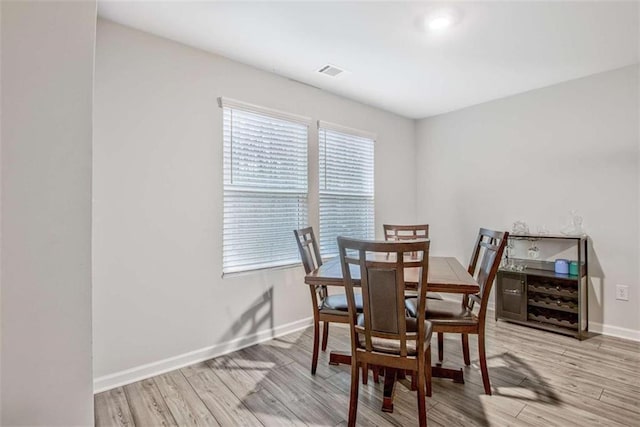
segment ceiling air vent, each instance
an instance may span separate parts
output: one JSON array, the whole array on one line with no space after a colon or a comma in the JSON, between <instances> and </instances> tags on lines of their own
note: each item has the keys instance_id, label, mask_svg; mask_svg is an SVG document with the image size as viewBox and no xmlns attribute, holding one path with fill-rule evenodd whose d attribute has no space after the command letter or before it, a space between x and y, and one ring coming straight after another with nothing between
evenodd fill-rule
<instances>
[{"instance_id":1,"label":"ceiling air vent","mask_svg":"<svg viewBox=\"0 0 640 427\"><path fill-rule=\"evenodd\" d=\"M319 69L318 72L332 77L336 77L344 72L345 71L335 66L327 64Z\"/></svg>"}]
</instances>

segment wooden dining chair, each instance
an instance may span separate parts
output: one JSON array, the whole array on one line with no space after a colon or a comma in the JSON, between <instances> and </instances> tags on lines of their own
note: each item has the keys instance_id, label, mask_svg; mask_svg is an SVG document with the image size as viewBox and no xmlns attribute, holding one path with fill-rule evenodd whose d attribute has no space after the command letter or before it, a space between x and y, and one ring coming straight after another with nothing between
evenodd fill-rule
<instances>
[{"instance_id":1,"label":"wooden dining chair","mask_svg":"<svg viewBox=\"0 0 640 427\"><path fill-rule=\"evenodd\" d=\"M427 239L429 238L429 224L411 225L401 225L383 224L384 236L386 241L413 240L422 238Z\"/></svg>"},{"instance_id":2,"label":"wooden dining chair","mask_svg":"<svg viewBox=\"0 0 640 427\"><path fill-rule=\"evenodd\" d=\"M319 344L320 322L323 322L322 352L326 350L330 323L349 323L347 300L345 294L337 294L329 295L326 286L316 286L310 285L313 312L314 326L314 334L311 372L314 376L316 372L319 350ZM294 233L302 262L306 274L312 272L323 264L312 226L298 230L294 230ZM362 311L362 298L358 297L356 303L358 310Z\"/></svg>"},{"instance_id":3,"label":"wooden dining chair","mask_svg":"<svg viewBox=\"0 0 640 427\"><path fill-rule=\"evenodd\" d=\"M466 365L470 365L468 334L478 334L479 359L485 393L491 395L491 389L487 366L485 344L485 324L487 307L490 293L508 238L508 233L489 230L481 228L473 250L468 272L475 277L480 289L480 293L463 297L462 304L453 301L441 300L429 300L426 309L426 318L432 322L434 331L438 334L438 358L441 363L443 358L444 333L460 333L462 337L463 358ZM418 301L415 299L407 300L407 311L415 317L419 312Z\"/></svg>"},{"instance_id":4,"label":"wooden dining chair","mask_svg":"<svg viewBox=\"0 0 640 427\"><path fill-rule=\"evenodd\" d=\"M429 224L409 225L401 225L383 224L383 226L385 241L397 241L421 239L429 239ZM443 299L442 296L434 292L427 292L427 298L432 299ZM407 298L416 297L415 293L411 291L407 293Z\"/></svg>"},{"instance_id":5,"label":"wooden dining chair","mask_svg":"<svg viewBox=\"0 0 640 427\"><path fill-rule=\"evenodd\" d=\"M431 376L430 341L433 327L425 318L425 306L429 253L429 242L425 240L408 242L381 242L357 240L338 237L338 244L349 313L352 361L351 370L351 383L348 426L355 426L356 422L359 387L359 368L373 365L385 367L385 376L396 370L416 371L417 381L418 417L420 426L427 426L425 396L431 394ZM421 269L418 285L418 317L406 317L404 268L417 267ZM356 285L351 275L351 266L357 266L359 272L363 311L359 314L356 302ZM416 253L417 261L404 261L404 253Z\"/></svg>"}]
</instances>

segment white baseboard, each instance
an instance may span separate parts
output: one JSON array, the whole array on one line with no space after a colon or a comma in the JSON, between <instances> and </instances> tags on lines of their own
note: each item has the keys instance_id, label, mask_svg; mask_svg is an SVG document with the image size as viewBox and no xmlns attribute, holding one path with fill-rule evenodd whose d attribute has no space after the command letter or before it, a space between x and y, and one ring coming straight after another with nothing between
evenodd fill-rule
<instances>
[{"instance_id":1,"label":"white baseboard","mask_svg":"<svg viewBox=\"0 0 640 427\"><path fill-rule=\"evenodd\" d=\"M229 341L158 361L125 370L112 374L100 377L94 379L94 393L98 393L138 381L158 375L196 363L227 354L259 343L306 328L312 324L312 318L306 318ZM589 331L615 337L636 341L640 341L640 331L603 324L595 322L589 322Z\"/></svg>"},{"instance_id":2,"label":"white baseboard","mask_svg":"<svg viewBox=\"0 0 640 427\"><path fill-rule=\"evenodd\" d=\"M307 318L249 335L183 354L100 377L94 379L94 393L98 393L148 378L196 363L220 356L284 335L306 328L312 324L312 318Z\"/></svg>"},{"instance_id":3,"label":"white baseboard","mask_svg":"<svg viewBox=\"0 0 640 427\"><path fill-rule=\"evenodd\" d=\"M589 321L589 331L594 333L636 341L640 341L640 331L636 330L603 324L597 322ZM491 299L487 307L489 312L493 312L495 307L494 301ZM454 301L452 300L459 301L459 297L455 299L451 294L447 294L443 299Z\"/></svg>"},{"instance_id":4,"label":"white baseboard","mask_svg":"<svg viewBox=\"0 0 640 427\"><path fill-rule=\"evenodd\" d=\"M614 337L627 339L635 341L640 341L640 331L631 329L608 325L590 321L589 324L589 331L592 332Z\"/></svg>"}]
</instances>

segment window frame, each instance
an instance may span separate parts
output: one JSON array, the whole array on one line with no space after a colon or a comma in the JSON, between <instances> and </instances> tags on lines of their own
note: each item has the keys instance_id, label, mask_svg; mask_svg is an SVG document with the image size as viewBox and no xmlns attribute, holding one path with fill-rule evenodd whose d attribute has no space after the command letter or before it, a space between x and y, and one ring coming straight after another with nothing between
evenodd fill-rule
<instances>
[{"instance_id":1,"label":"window frame","mask_svg":"<svg viewBox=\"0 0 640 427\"><path fill-rule=\"evenodd\" d=\"M234 165L228 163L226 152L228 144L232 143L225 133L225 109L236 110L280 121L285 121L293 124L306 126L306 136L304 143L305 186L304 192L300 192L298 188L268 188L268 186L256 187L253 192L264 192L264 194L273 196L289 194L303 195L305 208L303 216L298 215L297 220L300 228L307 226L309 220L310 208L309 163L309 152L312 120L308 117L289 113L228 98L220 97L217 102L221 110L222 122L222 144L223 148L222 163L223 184L222 193L222 249L221 253L222 259L222 277L233 275L249 273L262 270L287 268L299 264L297 247L291 230L291 246L295 249L296 259L281 261L267 259L241 266L225 266L225 259L227 254L225 250L227 239L225 235L225 229L227 205L227 193L234 191L247 191L245 186L239 186L234 190L229 188L230 184L228 181L227 170ZM300 223L301 218L305 224Z\"/></svg>"},{"instance_id":2,"label":"window frame","mask_svg":"<svg viewBox=\"0 0 640 427\"><path fill-rule=\"evenodd\" d=\"M329 122L318 120L317 125L318 151L318 191L317 195L318 205L318 227L319 243L321 254L324 258L331 258L338 255L337 251L327 252L326 248L323 244L324 236L322 225L322 198L323 192L322 177L324 169L326 176L326 167L323 168L322 161L323 156L321 150L323 149L322 134L323 130L339 133L349 137L371 139L371 191L370 200L372 212L371 218L371 225L366 238L374 240L376 235L375 218L375 149L378 136L374 133L361 130ZM341 196L338 192L325 190L324 191L335 196ZM369 196L362 195L362 199L367 199ZM325 154L324 158L325 164L327 159ZM325 179L325 189L326 187L326 177Z\"/></svg>"}]
</instances>

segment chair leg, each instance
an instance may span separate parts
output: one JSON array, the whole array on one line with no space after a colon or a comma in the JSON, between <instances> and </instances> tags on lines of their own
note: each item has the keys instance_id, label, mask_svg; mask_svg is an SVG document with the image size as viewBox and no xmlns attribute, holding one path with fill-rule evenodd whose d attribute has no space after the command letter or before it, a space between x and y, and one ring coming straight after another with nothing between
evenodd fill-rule
<instances>
[{"instance_id":1,"label":"chair leg","mask_svg":"<svg viewBox=\"0 0 640 427\"><path fill-rule=\"evenodd\" d=\"M362 363L362 383L363 385L367 385L368 383L368 364L366 363Z\"/></svg>"},{"instance_id":2,"label":"chair leg","mask_svg":"<svg viewBox=\"0 0 640 427\"><path fill-rule=\"evenodd\" d=\"M484 331L480 331L478 338L479 355L482 378L485 392L488 396L492 394L490 382L487 365L485 346L485 342Z\"/></svg>"},{"instance_id":3,"label":"chair leg","mask_svg":"<svg viewBox=\"0 0 640 427\"><path fill-rule=\"evenodd\" d=\"M426 427L427 425L426 411L425 382L425 360L421 358L418 358L418 371L414 378L418 377L417 378L417 389L419 427Z\"/></svg>"},{"instance_id":4,"label":"chair leg","mask_svg":"<svg viewBox=\"0 0 640 427\"><path fill-rule=\"evenodd\" d=\"M325 321L323 324L323 333L322 346L322 350L323 352L326 351L328 338L329 328L329 322Z\"/></svg>"},{"instance_id":5,"label":"chair leg","mask_svg":"<svg viewBox=\"0 0 640 427\"><path fill-rule=\"evenodd\" d=\"M356 427L357 407L358 403L359 383L359 367L357 362L354 359L351 368L351 381L350 398L348 420L348 427Z\"/></svg>"},{"instance_id":6,"label":"chair leg","mask_svg":"<svg viewBox=\"0 0 640 427\"><path fill-rule=\"evenodd\" d=\"M375 366L374 365L372 369L373 373L373 378L375 383L378 384L379 382L379 377L380 371L379 367Z\"/></svg>"},{"instance_id":7,"label":"chair leg","mask_svg":"<svg viewBox=\"0 0 640 427\"><path fill-rule=\"evenodd\" d=\"M444 340L444 335L442 332L438 332L437 336L438 350L438 359L440 363L443 361Z\"/></svg>"},{"instance_id":8,"label":"chair leg","mask_svg":"<svg viewBox=\"0 0 640 427\"><path fill-rule=\"evenodd\" d=\"M465 365L469 366L470 364L469 347L468 334L461 334L462 339L462 343L463 355Z\"/></svg>"},{"instance_id":9,"label":"chair leg","mask_svg":"<svg viewBox=\"0 0 640 427\"><path fill-rule=\"evenodd\" d=\"M417 371L412 371L411 376L411 391L413 391L417 390L417 383L418 385L417 376L419 375Z\"/></svg>"},{"instance_id":10,"label":"chair leg","mask_svg":"<svg viewBox=\"0 0 640 427\"><path fill-rule=\"evenodd\" d=\"M432 395L432 369L431 350L430 346L425 353L425 371L426 391L426 395L431 398Z\"/></svg>"},{"instance_id":11,"label":"chair leg","mask_svg":"<svg viewBox=\"0 0 640 427\"><path fill-rule=\"evenodd\" d=\"M313 344L312 363L311 372L314 376L316 373L318 359L319 347L319 334L320 324L318 320L314 320L314 333Z\"/></svg>"}]
</instances>

